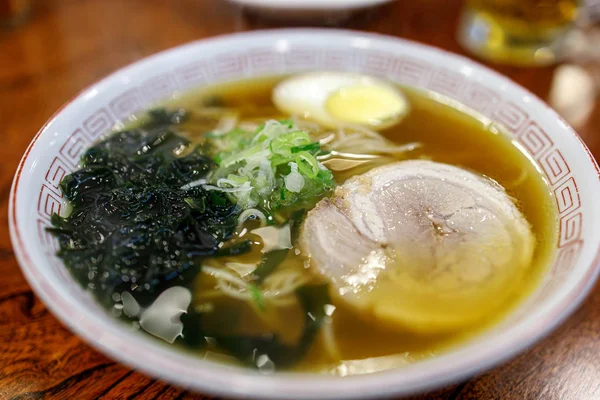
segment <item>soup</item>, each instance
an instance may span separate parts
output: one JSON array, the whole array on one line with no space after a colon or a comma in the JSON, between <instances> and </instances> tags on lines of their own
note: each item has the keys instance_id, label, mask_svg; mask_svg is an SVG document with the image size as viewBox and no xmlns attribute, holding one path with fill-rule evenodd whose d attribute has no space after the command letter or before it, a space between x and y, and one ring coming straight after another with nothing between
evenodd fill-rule
<instances>
[{"instance_id":1,"label":"soup","mask_svg":"<svg viewBox=\"0 0 600 400\"><path fill-rule=\"evenodd\" d=\"M331 74L299 77L304 98L295 99L294 78L278 77L235 82L206 88L172 100L147 113L141 114L86 152L80 169L63 180L62 188L73 209L68 216L52 218L61 246L59 253L73 276L113 314L128 324L207 359L247 365L266 373L287 369L343 375L365 373L395 367L438 354L496 324L535 289L551 259L557 231L556 213L550 192L538 168L514 142L487 119L442 96L405 87L399 88L372 78Z\"/></svg>"}]
</instances>

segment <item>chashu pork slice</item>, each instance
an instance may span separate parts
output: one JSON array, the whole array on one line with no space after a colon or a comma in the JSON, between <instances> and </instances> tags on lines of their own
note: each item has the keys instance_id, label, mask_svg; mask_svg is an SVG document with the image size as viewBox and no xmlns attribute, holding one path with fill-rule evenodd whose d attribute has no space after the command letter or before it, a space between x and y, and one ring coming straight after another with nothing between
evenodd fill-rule
<instances>
[{"instance_id":1,"label":"chashu pork slice","mask_svg":"<svg viewBox=\"0 0 600 400\"><path fill-rule=\"evenodd\" d=\"M414 160L385 165L351 179L338 188L332 198L322 200L307 216L300 238L300 245L314 269L332 283L333 295L363 315L388 325L429 332L451 330L483 319L515 294L511 289L511 283L523 278L532 259L535 241L528 223L501 186L492 180L454 166L430 161Z\"/></svg>"}]
</instances>

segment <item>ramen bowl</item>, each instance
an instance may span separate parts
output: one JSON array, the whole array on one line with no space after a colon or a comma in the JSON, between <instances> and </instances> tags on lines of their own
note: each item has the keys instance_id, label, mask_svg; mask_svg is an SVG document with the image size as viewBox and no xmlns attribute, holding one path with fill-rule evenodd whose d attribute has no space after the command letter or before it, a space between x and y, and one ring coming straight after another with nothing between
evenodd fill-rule
<instances>
[{"instance_id":1,"label":"ramen bowl","mask_svg":"<svg viewBox=\"0 0 600 400\"><path fill-rule=\"evenodd\" d=\"M514 356L550 332L577 307L593 285L599 273L600 211L595 205L600 195L599 169L591 154L570 126L537 97L506 78L470 60L430 47L390 37L339 30L279 30L231 35L190 43L152 56L124 68L86 89L61 108L35 136L18 167L10 195L10 230L15 252L25 275L35 291L56 316L74 332L103 353L135 369L190 389L212 394L234 397L309 399L358 399L405 395L429 390L472 376ZM352 71L377 76L403 85L438 93L487 117L513 137L543 175L556 202L559 230L554 259L536 290L515 310L501 322L477 337L438 356L391 370L342 378L326 375L284 372L267 375L247 369L213 362L170 348L147 336L127 329L103 309L72 279L61 260L56 256L57 242L46 230L54 213L64 214L66 205L59 184L63 177L75 169L83 152L100 137L135 113L174 95L210 84L256 77L295 73L313 70Z\"/></svg>"}]
</instances>

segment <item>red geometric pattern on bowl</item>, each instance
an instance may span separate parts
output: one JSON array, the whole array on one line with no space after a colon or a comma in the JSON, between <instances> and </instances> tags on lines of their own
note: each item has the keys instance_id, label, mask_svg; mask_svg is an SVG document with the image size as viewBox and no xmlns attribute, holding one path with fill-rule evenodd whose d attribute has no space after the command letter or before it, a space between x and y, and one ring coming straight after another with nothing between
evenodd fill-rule
<instances>
[{"instance_id":1,"label":"red geometric pattern on bowl","mask_svg":"<svg viewBox=\"0 0 600 400\"><path fill-rule=\"evenodd\" d=\"M174 76L180 87L184 89L189 88L200 85L204 83L208 82L207 71L207 62L202 61L198 62L191 63L179 68L175 71Z\"/></svg>"},{"instance_id":2,"label":"red geometric pattern on bowl","mask_svg":"<svg viewBox=\"0 0 600 400\"><path fill-rule=\"evenodd\" d=\"M238 55L225 54L209 59L199 60L149 80L151 89L142 87L125 91L85 119L81 127L67 138L58 155L47 168L46 181L39 189L38 212L40 216L38 232L41 245L51 251L55 250L55 243L50 240L45 229L53 212L60 213L63 207L62 196L56 185L65 174L72 171L84 149L89 143L86 137L95 141L110 129L114 123L147 106L173 89L189 90L210 81L250 75L254 71L277 74L286 65L293 65L296 70L343 69L353 69L359 66L365 71L386 77L400 83L428 89L446 95L483 113L515 135L516 140L536 159L551 185L560 215L559 249L550 274L563 273L574 266L583 248L581 237L584 218L577 184L566 159L536 121L531 120L527 112L481 82L469 81L468 77L443 68L436 67L423 60L401 55L397 56L372 50L345 50L325 48L304 48L290 49L284 53L266 48L257 48ZM550 293L549 287L541 288L541 294Z\"/></svg>"},{"instance_id":3,"label":"red geometric pattern on bowl","mask_svg":"<svg viewBox=\"0 0 600 400\"><path fill-rule=\"evenodd\" d=\"M271 49L267 48L262 49L257 49L252 52L248 54L249 67L255 72L267 72L272 71L282 64L282 54L278 53L274 53Z\"/></svg>"},{"instance_id":4,"label":"red geometric pattern on bowl","mask_svg":"<svg viewBox=\"0 0 600 400\"><path fill-rule=\"evenodd\" d=\"M115 122L114 118L112 117L106 109L102 108L95 112L84 121L83 125L83 129L92 140L96 140L102 135L110 131L113 126Z\"/></svg>"},{"instance_id":5,"label":"red geometric pattern on bowl","mask_svg":"<svg viewBox=\"0 0 600 400\"><path fill-rule=\"evenodd\" d=\"M583 243L580 239L579 241L574 241L565 246L561 247L558 251L556 257L556 265L552 272L553 276L561 276L567 274L567 271L574 266L580 253Z\"/></svg>"},{"instance_id":6,"label":"red geometric pattern on bowl","mask_svg":"<svg viewBox=\"0 0 600 400\"><path fill-rule=\"evenodd\" d=\"M53 191L50 187L43 183L42 185L38 199L38 214L43 218L49 221L51 216L55 213L60 215L63 207L62 196L60 192ZM48 169L47 174L51 171Z\"/></svg>"},{"instance_id":7,"label":"red geometric pattern on bowl","mask_svg":"<svg viewBox=\"0 0 600 400\"><path fill-rule=\"evenodd\" d=\"M491 117L496 109L497 105L501 102L501 97L497 93L477 82L468 82L461 96L461 101L466 105L486 116Z\"/></svg>"},{"instance_id":8,"label":"red geometric pattern on bowl","mask_svg":"<svg viewBox=\"0 0 600 400\"><path fill-rule=\"evenodd\" d=\"M231 77L239 77L244 76L244 72L248 70L248 61L247 56L233 55L223 55L217 57L208 64L208 72L211 78L216 80L225 79Z\"/></svg>"},{"instance_id":9,"label":"red geometric pattern on bowl","mask_svg":"<svg viewBox=\"0 0 600 400\"><path fill-rule=\"evenodd\" d=\"M572 212L581 208L580 198L579 195L577 185L574 178L572 177L567 180L555 188L554 187L554 192L557 203L558 208L560 215L566 215Z\"/></svg>"},{"instance_id":10,"label":"red geometric pattern on bowl","mask_svg":"<svg viewBox=\"0 0 600 400\"><path fill-rule=\"evenodd\" d=\"M69 165L74 166L78 165L80 159L87 146L89 146L90 142L86 137L81 129L76 129L69 137L60 149L59 152L63 157L63 158Z\"/></svg>"},{"instance_id":11,"label":"red geometric pattern on bowl","mask_svg":"<svg viewBox=\"0 0 600 400\"><path fill-rule=\"evenodd\" d=\"M284 53L283 58L285 66L291 66L295 68L300 68L305 67L309 68L313 67L318 64L318 53L312 48L307 48L299 47L292 51Z\"/></svg>"},{"instance_id":12,"label":"red geometric pattern on bowl","mask_svg":"<svg viewBox=\"0 0 600 400\"><path fill-rule=\"evenodd\" d=\"M492 119L501 124L510 132L515 134L519 131L520 127L524 125L529 119L529 115L523 110L518 106L511 102L502 102L493 115Z\"/></svg>"},{"instance_id":13,"label":"red geometric pattern on bowl","mask_svg":"<svg viewBox=\"0 0 600 400\"><path fill-rule=\"evenodd\" d=\"M432 75L427 88L435 92L446 95L453 98L458 98L460 93L464 86L465 77L457 72L441 69L437 69Z\"/></svg>"},{"instance_id":14,"label":"red geometric pattern on bowl","mask_svg":"<svg viewBox=\"0 0 600 400\"><path fill-rule=\"evenodd\" d=\"M396 79L400 83L401 83L418 87L424 87L429 75L434 68L434 66L422 60L418 60L407 56L406 57L400 58L396 64L395 68L390 76Z\"/></svg>"},{"instance_id":15,"label":"red geometric pattern on bowl","mask_svg":"<svg viewBox=\"0 0 600 400\"><path fill-rule=\"evenodd\" d=\"M554 149L546 155L540 159L540 165L544 171L552 185L560 181L571 173L570 169L564 158L561 153L559 149Z\"/></svg>"},{"instance_id":16,"label":"red geometric pattern on bowl","mask_svg":"<svg viewBox=\"0 0 600 400\"><path fill-rule=\"evenodd\" d=\"M329 49L323 53L323 68L327 70L331 69L334 70L340 70L345 69L351 66L355 65L354 59L355 53L344 50L334 49Z\"/></svg>"},{"instance_id":17,"label":"red geometric pattern on bowl","mask_svg":"<svg viewBox=\"0 0 600 400\"><path fill-rule=\"evenodd\" d=\"M386 76L396 69L396 66L399 62L398 58L392 54L385 52L372 51L365 55L362 59L358 59L362 61L359 65L359 70L364 71L370 74L382 76Z\"/></svg>"},{"instance_id":18,"label":"red geometric pattern on bowl","mask_svg":"<svg viewBox=\"0 0 600 400\"><path fill-rule=\"evenodd\" d=\"M45 181L59 193L60 193L60 183L65 176L70 172L69 167L59 157L55 157L46 173L45 177Z\"/></svg>"},{"instance_id":19,"label":"red geometric pattern on bowl","mask_svg":"<svg viewBox=\"0 0 600 400\"><path fill-rule=\"evenodd\" d=\"M125 119L129 116L142 109L144 103L141 95L141 91L137 89L130 89L119 96L113 100L109 102L110 109L117 120L121 120Z\"/></svg>"},{"instance_id":20,"label":"red geometric pattern on bowl","mask_svg":"<svg viewBox=\"0 0 600 400\"><path fill-rule=\"evenodd\" d=\"M546 133L536 122L531 121L519 135L519 140L531 155L538 159L549 149L553 146L553 142Z\"/></svg>"},{"instance_id":21,"label":"red geometric pattern on bowl","mask_svg":"<svg viewBox=\"0 0 600 400\"><path fill-rule=\"evenodd\" d=\"M559 243L559 247L564 247L572 242L580 239L582 232L582 228L583 216L581 212L576 212L565 216L560 219L560 228Z\"/></svg>"},{"instance_id":22,"label":"red geometric pattern on bowl","mask_svg":"<svg viewBox=\"0 0 600 400\"><path fill-rule=\"evenodd\" d=\"M141 90L144 97L147 101L152 102L160 100L168 97L177 91L178 87L175 81L173 76L169 74L161 74L163 75L156 76L145 81L141 86Z\"/></svg>"}]
</instances>

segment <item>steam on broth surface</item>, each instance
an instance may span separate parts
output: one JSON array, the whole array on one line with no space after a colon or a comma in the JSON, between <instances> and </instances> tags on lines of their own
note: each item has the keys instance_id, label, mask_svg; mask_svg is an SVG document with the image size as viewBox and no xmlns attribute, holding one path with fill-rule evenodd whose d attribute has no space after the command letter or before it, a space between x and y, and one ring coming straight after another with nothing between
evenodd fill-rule
<instances>
[{"instance_id":1,"label":"steam on broth surface","mask_svg":"<svg viewBox=\"0 0 600 400\"><path fill-rule=\"evenodd\" d=\"M85 153L82 169L64 180L63 191L75 210L66 218L52 219L61 244L60 255L73 275L114 314L164 340L191 350L208 359L246 364L265 372L289 368L346 375L387 369L433 356L497 323L533 290L551 259L557 232L555 206L541 174L516 144L485 119L438 95L403 87L396 97L380 82L345 76L339 82L359 82L360 90L344 90L342 83L331 85L337 104L356 104L353 94L374 98L368 87L373 81L386 98L395 97L389 118L385 123L371 122L323 126L300 115L288 115L290 99L285 107L271 99L282 77L251 80L210 87L172 100ZM344 243L351 250L372 231L349 233L361 223L350 218L345 187L351 195L375 188L353 187L353 182L372 181L389 169L414 174L414 188L404 185L400 195L389 200L402 207L409 203L408 196L429 196L423 168L460 174L492 189L495 205L504 201L515 217L503 217L483 195L469 194L481 208L465 205L471 226L432 223L436 244L468 228L477 233L478 223L492 223L494 233L483 237L466 257L450 249L444 265L451 269L468 256L477 272L478 261L505 275L489 295L478 294L457 300L453 324L438 323L433 299L430 310L415 308L418 317L394 319L372 311L381 304L361 306L340 296L339 278L323 258L316 256L311 226L334 244L325 249L325 258L344 253ZM398 290L381 292L387 305L396 303L390 296L400 296L404 307L423 298L410 298L418 285L432 285L430 272L403 281ZM411 268L398 267L399 254L412 253L385 242L386 261L378 260L376 269L405 272ZM522 264L499 259L501 251L520 251L506 243L517 240L524 245ZM348 229L328 230L326 214L319 214L328 201L334 205L336 226L348 223ZM416 251L401 259L410 266L443 263L437 258L417 257ZM451 289L463 294L468 290L459 278ZM518 225L522 236L508 237ZM327 105L327 97L318 95L319 103ZM364 218L366 225L373 222L374 214ZM356 263L368 265L362 255ZM405 172L412 164L418 172ZM447 192L440 192L442 206ZM395 309L386 315L402 315ZM452 182L450 174L441 181ZM377 285L368 287L376 294Z\"/></svg>"}]
</instances>

